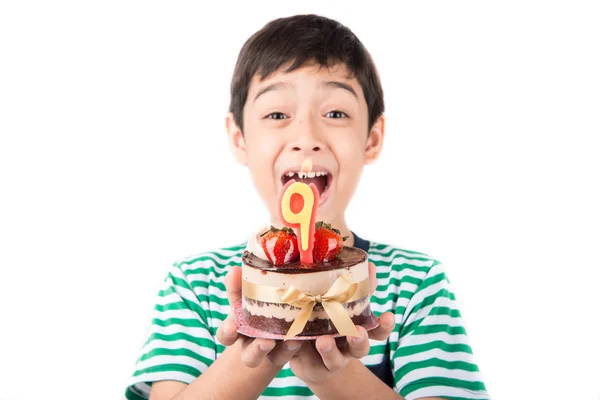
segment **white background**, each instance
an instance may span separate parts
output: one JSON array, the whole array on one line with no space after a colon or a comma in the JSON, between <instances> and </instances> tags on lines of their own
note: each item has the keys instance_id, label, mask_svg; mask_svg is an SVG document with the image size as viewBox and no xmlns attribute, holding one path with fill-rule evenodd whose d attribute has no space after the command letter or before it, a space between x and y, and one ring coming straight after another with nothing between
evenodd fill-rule
<instances>
[{"instance_id":1,"label":"white background","mask_svg":"<svg viewBox=\"0 0 600 400\"><path fill-rule=\"evenodd\" d=\"M453 1L392 4L333 2L246 2L243 6L220 1L212 11L200 2L143 1L53 2L4 1L0 8L0 399L120 399L144 339L158 288L172 262L189 254L239 243L267 217L244 168L235 164L229 152L224 127L231 75L238 51L247 37L272 18L310 11L330 16L351 27L370 50L380 70L386 97L387 132L383 154L376 164L367 168L348 213L349 226L363 237L430 254L446 263L486 385L495 399L600 399L599 251L600 13L596 2Z\"/></svg>"}]
</instances>

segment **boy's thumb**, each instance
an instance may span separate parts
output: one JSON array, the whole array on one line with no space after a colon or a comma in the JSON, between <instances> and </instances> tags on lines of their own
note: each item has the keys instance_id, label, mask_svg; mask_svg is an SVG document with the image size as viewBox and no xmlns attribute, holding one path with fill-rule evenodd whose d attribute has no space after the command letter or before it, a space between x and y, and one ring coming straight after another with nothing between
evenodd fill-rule
<instances>
[{"instance_id":1,"label":"boy's thumb","mask_svg":"<svg viewBox=\"0 0 600 400\"><path fill-rule=\"evenodd\" d=\"M241 298L241 268L234 266L232 266L225 279L226 292L230 305L232 305Z\"/></svg>"}]
</instances>

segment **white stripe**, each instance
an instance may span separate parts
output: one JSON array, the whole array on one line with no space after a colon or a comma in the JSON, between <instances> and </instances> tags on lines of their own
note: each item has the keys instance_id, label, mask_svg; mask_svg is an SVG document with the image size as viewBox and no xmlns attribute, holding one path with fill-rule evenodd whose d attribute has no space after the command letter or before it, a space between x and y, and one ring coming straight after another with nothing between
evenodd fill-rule
<instances>
[{"instance_id":1,"label":"white stripe","mask_svg":"<svg viewBox=\"0 0 600 400\"><path fill-rule=\"evenodd\" d=\"M410 400L429 397L458 397L479 400L484 400L489 399L489 395L483 391L473 391L465 389L446 386L431 386L415 390L406 396L406 400Z\"/></svg>"},{"instance_id":2,"label":"white stripe","mask_svg":"<svg viewBox=\"0 0 600 400\"><path fill-rule=\"evenodd\" d=\"M154 366L158 366L166 364L179 364L195 368L201 372L204 372L208 367L207 365L194 358L186 356L178 355L158 355L145 360L139 361L136 365L136 369L139 370Z\"/></svg>"},{"instance_id":3,"label":"white stripe","mask_svg":"<svg viewBox=\"0 0 600 400\"><path fill-rule=\"evenodd\" d=\"M448 315L436 315L432 316L428 316L425 320L421 322L420 326L439 325L446 325L450 327L463 327L463 322L461 318L457 317L452 317Z\"/></svg>"},{"instance_id":4,"label":"white stripe","mask_svg":"<svg viewBox=\"0 0 600 400\"><path fill-rule=\"evenodd\" d=\"M214 341L214 339L206 328L200 327L188 327L176 324L169 325L165 327L160 326L153 323L150 329L150 334L155 333L159 333L167 335L178 333L185 333L195 337L208 339Z\"/></svg>"},{"instance_id":5,"label":"white stripe","mask_svg":"<svg viewBox=\"0 0 600 400\"><path fill-rule=\"evenodd\" d=\"M423 271L418 271L408 268L404 268L406 269L398 270L392 270L390 273L390 277L397 278L395 279L401 280L405 278L406 277L411 277L417 279L421 281L424 280L427 275L427 272Z\"/></svg>"},{"instance_id":6,"label":"white stripe","mask_svg":"<svg viewBox=\"0 0 600 400\"><path fill-rule=\"evenodd\" d=\"M142 382L153 382L163 380L177 380L182 381L189 384L194 381L196 377L190 374L182 372L176 371L163 371L157 372L145 373L138 376L133 376L129 379L128 386L135 385L137 389L143 391L149 396L149 389L146 393L144 390L150 387Z\"/></svg>"},{"instance_id":7,"label":"white stripe","mask_svg":"<svg viewBox=\"0 0 600 400\"><path fill-rule=\"evenodd\" d=\"M269 385L269 387L274 388L285 388L291 386L307 387L306 386L306 384L298 378L294 376L290 377L276 377Z\"/></svg>"},{"instance_id":8,"label":"white stripe","mask_svg":"<svg viewBox=\"0 0 600 400\"><path fill-rule=\"evenodd\" d=\"M391 263L391 265L410 265L418 267L431 267L435 260L420 260L410 259L399 254L395 253L388 256L384 256L375 254L369 256L370 261L374 261L381 262Z\"/></svg>"},{"instance_id":9,"label":"white stripe","mask_svg":"<svg viewBox=\"0 0 600 400\"><path fill-rule=\"evenodd\" d=\"M218 327L222 322L220 319L216 318L209 317L208 320L209 326L214 327Z\"/></svg>"},{"instance_id":10,"label":"white stripe","mask_svg":"<svg viewBox=\"0 0 600 400\"><path fill-rule=\"evenodd\" d=\"M426 367L424 368L420 368L409 372L401 378L398 383L398 387L403 387L411 382L421 379L429 378L434 379L434 377L443 377L453 379L457 379L472 382L476 382L480 381L479 373L456 369L450 369L439 367Z\"/></svg>"},{"instance_id":11,"label":"white stripe","mask_svg":"<svg viewBox=\"0 0 600 400\"><path fill-rule=\"evenodd\" d=\"M449 352L439 349L432 349L426 351L408 355L404 356L397 356L394 360L394 364L400 367L410 362L423 361L434 358L438 358L449 362L460 361L468 362L469 363L473 363L472 356L470 353L462 352ZM395 368L396 371L399 368Z\"/></svg>"},{"instance_id":12,"label":"white stripe","mask_svg":"<svg viewBox=\"0 0 600 400\"><path fill-rule=\"evenodd\" d=\"M216 272L221 275L224 276L228 270L233 267L231 265L221 266L217 265L217 263L228 264L241 265L241 258L233 258L228 261L221 261L217 259L210 258L210 260L200 260L192 264L186 265L182 265L181 269L185 271L188 276L194 275L194 273L189 272L198 268L211 269L211 272Z\"/></svg>"},{"instance_id":13,"label":"white stripe","mask_svg":"<svg viewBox=\"0 0 600 400\"><path fill-rule=\"evenodd\" d=\"M384 278L377 278L377 286L382 286L386 288L385 294L392 292L398 293L402 290L408 291L414 293L418 288L418 286L412 283L406 282L401 282L400 287L396 284L390 285L390 279L403 279L401 278L397 278L393 276L391 276Z\"/></svg>"},{"instance_id":14,"label":"white stripe","mask_svg":"<svg viewBox=\"0 0 600 400\"><path fill-rule=\"evenodd\" d=\"M364 365L372 366L380 364L383 360L384 354L376 354L374 355L368 355L362 358L361 361Z\"/></svg>"},{"instance_id":15,"label":"white stripe","mask_svg":"<svg viewBox=\"0 0 600 400\"><path fill-rule=\"evenodd\" d=\"M155 310L154 316L163 321L170 318L189 319L195 320L199 320L198 314L193 311L189 309L177 309L175 310L169 310L161 311Z\"/></svg>"}]
</instances>

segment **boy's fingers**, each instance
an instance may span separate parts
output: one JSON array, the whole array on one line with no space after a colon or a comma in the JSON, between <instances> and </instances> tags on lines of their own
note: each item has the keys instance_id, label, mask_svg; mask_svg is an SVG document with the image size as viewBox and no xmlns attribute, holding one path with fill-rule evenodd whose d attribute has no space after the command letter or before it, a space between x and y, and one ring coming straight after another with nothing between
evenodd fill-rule
<instances>
[{"instance_id":1,"label":"boy's fingers","mask_svg":"<svg viewBox=\"0 0 600 400\"><path fill-rule=\"evenodd\" d=\"M241 268L233 266L230 270L226 276L225 281L226 291L230 306L233 307L233 305L237 300L241 298Z\"/></svg>"},{"instance_id":2,"label":"boy's fingers","mask_svg":"<svg viewBox=\"0 0 600 400\"><path fill-rule=\"evenodd\" d=\"M321 337L317 339L316 344L317 350L321 356L323 363L328 370L333 372L338 370L345 366L348 361L344 355L337 347L335 339L331 335L327 335Z\"/></svg>"},{"instance_id":3,"label":"boy's fingers","mask_svg":"<svg viewBox=\"0 0 600 400\"><path fill-rule=\"evenodd\" d=\"M371 297L375 292L377 287L376 266L371 262L369 262L369 275L370 293Z\"/></svg>"},{"instance_id":4,"label":"boy's fingers","mask_svg":"<svg viewBox=\"0 0 600 400\"><path fill-rule=\"evenodd\" d=\"M368 332L370 338L376 340L386 340L389 336L393 330L395 326L395 317L393 313L389 312L386 312L380 315L380 325L376 328Z\"/></svg>"},{"instance_id":5,"label":"boy's fingers","mask_svg":"<svg viewBox=\"0 0 600 400\"><path fill-rule=\"evenodd\" d=\"M233 345L236 341L238 337L237 326L230 315L219 327L217 331L217 339L222 345L227 346Z\"/></svg>"},{"instance_id":6,"label":"boy's fingers","mask_svg":"<svg viewBox=\"0 0 600 400\"><path fill-rule=\"evenodd\" d=\"M244 347L241 355L241 359L243 363L247 366L251 368L255 368L259 366L265 358L270 351L275 347L275 341L268 339L255 339L248 342Z\"/></svg>"},{"instance_id":7,"label":"boy's fingers","mask_svg":"<svg viewBox=\"0 0 600 400\"><path fill-rule=\"evenodd\" d=\"M268 357L273 364L277 366L282 366L286 364L299 350L302 345L301 341L294 340L291 340L280 343L278 343L274 349L270 353L269 351Z\"/></svg>"},{"instance_id":8,"label":"boy's fingers","mask_svg":"<svg viewBox=\"0 0 600 400\"><path fill-rule=\"evenodd\" d=\"M360 359L368 355L370 348L370 344L368 338L369 337L367 332L362 326L358 326L357 329L361 335L358 337L347 337L347 341L348 345L346 348L346 352L353 358Z\"/></svg>"}]
</instances>

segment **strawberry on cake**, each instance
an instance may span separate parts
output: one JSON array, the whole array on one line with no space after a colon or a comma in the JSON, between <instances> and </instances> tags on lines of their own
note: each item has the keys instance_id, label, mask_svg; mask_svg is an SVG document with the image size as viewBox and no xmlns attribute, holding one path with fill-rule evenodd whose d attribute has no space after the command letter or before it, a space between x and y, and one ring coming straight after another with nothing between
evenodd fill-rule
<instances>
[{"instance_id":1,"label":"strawberry on cake","mask_svg":"<svg viewBox=\"0 0 600 400\"><path fill-rule=\"evenodd\" d=\"M300 336L315 336L327 334L343 334L337 325L345 326L346 331L355 329L354 325L371 326L375 319L370 307L368 254L360 249L343 245L347 237L342 237L340 231L321 221L315 224L313 254L313 262L309 264L300 262L298 239L294 230L287 228L278 229L272 226L252 237L242 258L242 314L244 323L258 330L274 334ZM298 318L304 320L300 324Z\"/></svg>"}]
</instances>

